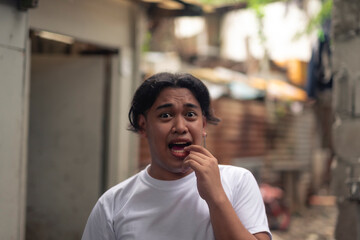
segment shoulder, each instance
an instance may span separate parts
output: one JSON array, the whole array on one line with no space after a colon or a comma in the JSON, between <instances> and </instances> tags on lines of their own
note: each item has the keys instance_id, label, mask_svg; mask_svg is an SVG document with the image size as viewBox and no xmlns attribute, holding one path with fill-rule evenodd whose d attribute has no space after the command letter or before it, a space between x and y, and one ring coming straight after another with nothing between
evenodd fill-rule
<instances>
[{"instance_id":1,"label":"shoulder","mask_svg":"<svg viewBox=\"0 0 360 240\"><path fill-rule=\"evenodd\" d=\"M128 194L131 194L132 188L136 185L138 180L141 175L141 172L114 186L105 192L98 200L91 212L86 225L83 235L83 239L115 239L113 224L115 215L124 208L125 204L129 199Z\"/></svg>"},{"instance_id":2,"label":"shoulder","mask_svg":"<svg viewBox=\"0 0 360 240\"><path fill-rule=\"evenodd\" d=\"M258 188L258 185L256 180L252 173L247 169L241 167L229 165L219 165L220 172L223 185L223 186L227 186L234 191L246 191L246 192L254 188Z\"/></svg>"},{"instance_id":3,"label":"shoulder","mask_svg":"<svg viewBox=\"0 0 360 240\"><path fill-rule=\"evenodd\" d=\"M235 178L237 179L247 177L252 177L252 173L248 170L244 168L236 166L228 165L219 165L219 167L220 173L223 178Z\"/></svg>"},{"instance_id":4,"label":"shoulder","mask_svg":"<svg viewBox=\"0 0 360 240\"><path fill-rule=\"evenodd\" d=\"M103 195L104 196L111 195L115 195L127 190L135 185L141 176L142 172L140 172L123 181L108 189Z\"/></svg>"},{"instance_id":5,"label":"shoulder","mask_svg":"<svg viewBox=\"0 0 360 240\"><path fill-rule=\"evenodd\" d=\"M106 210L113 210L113 211L120 208L121 209L127 200L129 195L131 195L134 190L136 185L139 180L142 173L143 172L140 172L129 178L121 182L107 190L106 192L102 194L97 203L97 205L99 205Z\"/></svg>"}]
</instances>

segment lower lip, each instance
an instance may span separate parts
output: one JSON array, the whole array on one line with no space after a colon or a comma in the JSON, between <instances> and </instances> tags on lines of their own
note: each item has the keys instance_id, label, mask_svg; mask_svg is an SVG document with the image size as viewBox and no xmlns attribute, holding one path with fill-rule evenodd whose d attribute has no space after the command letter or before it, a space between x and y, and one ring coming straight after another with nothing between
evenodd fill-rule
<instances>
[{"instance_id":1,"label":"lower lip","mask_svg":"<svg viewBox=\"0 0 360 240\"><path fill-rule=\"evenodd\" d=\"M170 149L170 150L173 156L177 157L178 158L182 158L182 159L188 156L189 154L189 152L182 149L175 149L174 148Z\"/></svg>"}]
</instances>

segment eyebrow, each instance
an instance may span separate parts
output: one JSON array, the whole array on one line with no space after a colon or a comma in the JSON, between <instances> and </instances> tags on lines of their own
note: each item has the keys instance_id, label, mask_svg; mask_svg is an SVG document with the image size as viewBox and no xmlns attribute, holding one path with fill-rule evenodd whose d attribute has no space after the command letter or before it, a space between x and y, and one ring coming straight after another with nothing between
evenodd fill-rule
<instances>
[{"instance_id":1,"label":"eyebrow","mask_svg":"<svg viewBox=\"0 0 360 240\"><path fill-rule=\"evenodd\" d=\"M188 103L186 104L184 104L184 106L192 108L198 108L198 106L194 104Z\"/></svg>"},{"instance_id":2,"label":"eyebrow","mask_svg":"<svg viewBox=\"0 0 360 240\"><path fill-rule=\"evenodd\" d=\"M170 103L166 103L166 104L161 105L156 108L156 110L162 109L165 108L171 107L174 105Z\"/></svg>"},{"instance_id":3,"label":"eyebrow","mask_svg":"<svg viewBox=\"0 0 360 240\"><path fill-rule=\"evenodd\" d=\"M156 110L162 109L164 108L168 108L173 106L174 105L170 103L166 103L166 104L161 105L156 108ZM193 108L197 109L195 108L200 108L196 105L191 103L187 103L183 105L186 107Z\"/></svg>"}]
</instances>

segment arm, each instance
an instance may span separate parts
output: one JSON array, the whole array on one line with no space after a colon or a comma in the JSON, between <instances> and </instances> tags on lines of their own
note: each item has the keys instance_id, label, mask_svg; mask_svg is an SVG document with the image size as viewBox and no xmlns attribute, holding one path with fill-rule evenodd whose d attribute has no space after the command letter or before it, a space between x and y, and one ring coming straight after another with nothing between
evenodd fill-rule
<instances>
[{"instance_id":1,"label":"arm","mask_svg":"<svg viewBox=\"0 0 360 240\"><path fill-rule=\"evenodd\" d=\"M197 179L197 185L200 196L207 202L210 213L210 219L213 227L215 238L218 240L268 240L270 239L267 233L258 233L253 235L244 227L232 206L222 186L217 159L207 150L200 146L192 145L184 149L191 152L184 161L184 167L191 167L195 172Z\"/></svg>"},{"instance_id":2,"label":"arm","mask_svg":"<svg viewBox=\"0 0 360 240\"><path fill-rule=\"evenodd\" d=\"M225 193L225 196L218 198L220 199L213 203L208 202L210 213L211 220L214 230L215 236L217 240L226 239L233 239L239 240L244 239L249 240L251 239L256 240L268 240L270 239L267 233L257 233L253 235L244 227L234 210Z\"/></svg>"}]
</instances>

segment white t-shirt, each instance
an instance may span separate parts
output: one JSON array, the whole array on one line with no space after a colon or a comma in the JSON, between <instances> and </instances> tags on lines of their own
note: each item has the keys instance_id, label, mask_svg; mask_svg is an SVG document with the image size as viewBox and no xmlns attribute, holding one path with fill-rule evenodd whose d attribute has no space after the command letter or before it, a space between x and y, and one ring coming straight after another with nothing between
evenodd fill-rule
<instances>
[{"instance_id":1,"label":"white t-shirt","mask_svg":"<svg viewBox=\"0 0 360 240\"><path fill-rule=\"evenodd\" d=\"M186 240L215 240L206 202L200 197L197 189L196 176L192 173L178 180L164 181L152 178L146 169L111 188L99 199L90 215L83 234L82 240ZM232 205L244 226L251 233L266 232L270 233L265 212L264 204L256 181L251 173L247 170L239 167L219 165L223 187Z\"/></svg>"}]
</instances>

